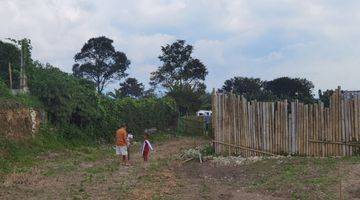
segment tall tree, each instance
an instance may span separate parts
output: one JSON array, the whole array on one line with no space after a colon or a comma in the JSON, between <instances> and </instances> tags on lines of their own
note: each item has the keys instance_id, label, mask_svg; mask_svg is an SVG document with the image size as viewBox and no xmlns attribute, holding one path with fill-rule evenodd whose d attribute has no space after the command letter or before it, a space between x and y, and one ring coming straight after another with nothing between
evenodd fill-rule
<instances>
[{"instance_id":1,"label":"tall tree","mask_svg":"<svg viewBox=\"0 0 360 200\"><path fill-rule=\"evenodd\" d=\"M159 57L160 61L163 63L156 71L151 73L151 85L160 85L167 89L172 90L176 85L181 87L184 85L192 86L194 88L199 86L204 82L205 78L208 73L205 65L198 59L192 57L193 46L185 44L185 40L178 40L171 45L167 44L166 46L161 47L162 53Z\"/></svg>"},{"instance_id":2,"label":"tall tree","mask_svg":"<svg viewBox=\"0 0 360 200\"><path fill-rule=\"evenodd\" d=\"M103 36L95 38L89 39L82 48L80 52L75 55L74 59L76 63L73 66L73 71L74 75L85 78L94 82L95 82L98 93L101 93L106 85L110 82L116 80L120 80L127 76L126 70L127 70L130 64L130 60L128 60L126 54L120 51L116 51L113 45L113 40L110 39Z\"/></svg>"},{"instance_id":3,"label":"tall tree","mask_svg":"<svg viewBox=\"0 0 360 200\"><path fill-rule=\"evenodd\" d=\"M319 100L323 102L324 104L324 106L329 107L330 103L330 98L334 92L334 90L327 90L323 92L320 90L318 91L319 99Z\"/></svg>"},{"instance_id":4,"label":"tall tree","mask_svg":"<svg viewBox=\"0 0 360 200\"><path fill-rule=\"evenodd\" d=\"M232 92L239 95L242 95L249 100L257 99L258 100L262 100L263 97L265 93L263 89L263 83L265 82L258 78L239 77L235 77L225 81L223 87L222 86L222 91L228 92Z\"/></svg>"},{"instance_id":5,"label":"tall tree","mask_svg":"<svg viewBox=\"0 0 360 200\"><path fill-rule=\"evenodd\" d=\"M161 47L162 53L159 57L160 61L163 63L157 70L151 73L150 84L154 86L160 85L168 91L168 95L174 98L178 106L178 108L181 114L185 114L193 112L202 105L193 102L201 101L201 96L205 91L205 85L203 83L208 72L205 65L198 59L192 57L193 46L189 45L183 40L178 40L173 43Z\"/></svg>"},{"instance_id":6,"label":"tall tree","mask_svg":"<svg viewBox=\"0 0 360 200\"><path fill-rule=\"evenodd\" d=\"M9 87L9 64L11 65L12 71L12 77L14 88L18 88L19 83L20 67L20 50L17 45L17 42L16 44L0 41L0 76L5 82Z\"/></svg>"},{"instance_id":7,"label":"tall tree","mask_svg":"<svg viewBox=\"0 0 360 200\"><path fill-rule=\"evenodd\" d=\"M144 92L144 86L141 82L140 84L136 78L127 78L124 82L120 83L120 88L116 90L115 89L115 93L116 97L129 97L138 98L143 96Z\"/></svg>"},{"instance_id":8,"label":"tall tree","mask_svg":"<svg viewBox=\"0 0 360 200\"><path fill-rule=\"evenodd\" d=\"M312 82L306 79L302 78L297 78L281 77L265 83L264 85L264 89L269 91L280 99L286 99L291 100L298 99L303 102L308 103L312 103L314 100L312 92L312 90L314 86Z\"/></svg>"},{"instance_id":9,"label":"tall tree","mask_svg":"<svg viewBox=\"0 0 360 200\"><path fill-rule=\"evenodd\" d=\"M167 93L167 95L175 100L178 110L181 115L188 115L192 113L194 113L199 109L200 109L203 103L203 99L202 98L204 94L205 96L205 89L198 89L194 91L192 87L189 85L183 85L182 87L178 86L174 86L174 88ZM204 85L201 87L205 87Z\"/></svg>"}]
</instances>

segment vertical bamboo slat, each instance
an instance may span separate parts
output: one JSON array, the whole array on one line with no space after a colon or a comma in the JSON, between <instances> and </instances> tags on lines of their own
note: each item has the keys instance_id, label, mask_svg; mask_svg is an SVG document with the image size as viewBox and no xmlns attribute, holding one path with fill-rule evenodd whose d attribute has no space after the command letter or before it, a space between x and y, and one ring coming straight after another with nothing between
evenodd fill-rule
<instances>
[{"instance_id":1,"label":"vertical bamboo slat","mask_svg":"<svg viewBox=\"0 0 360 200\"><path fill-rule=\"evenodd\" d=\"M333 92L335 93L330 96L330 106L326 108L322 102L306 105L296 100L293 102L282 101L272 102L267 102L247 101L244 97L231 94L226 94L218 93L213 90L211 98L212 102L213 116L212 123L215 142L214 143L215 152L220 154L249 156L262 155L266 152L277 154L295 154L311 156L352 156L356 148L347 144L360 141L360 101L359 97L350 98L343 98L340 87Z\"/></svg>"}]
</instances>

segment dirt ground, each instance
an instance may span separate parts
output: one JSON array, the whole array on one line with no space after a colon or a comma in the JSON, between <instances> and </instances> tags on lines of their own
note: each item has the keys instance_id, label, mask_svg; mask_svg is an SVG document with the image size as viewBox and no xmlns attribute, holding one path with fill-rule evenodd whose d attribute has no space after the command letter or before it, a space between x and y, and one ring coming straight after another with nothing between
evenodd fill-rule
<instances>
[{"instance_id":1,"label":"dirt ground","mask_svg":"<svg viewBox=\"0 0 360 200\"><path fill-rule=\"evenodd\" d=\"M121 166L118 159L114 154L112 147L105 146L94 148L86 147L77 151L59 152L49 152L38 157L40 164L29 169L17 169L11 174L6 175L5 180L0 186L0 199L149 199L270 199L338 199L339 190L338 185L336 161L330 160L293 159L277 160L268 160L242 166L218 166L209 161L200 164L197 160L185 162L177 157L182 150L209 143L203 139L175 138L168 141L155 144L156 151L152 153L150 164L145 170L137 146L132 148L132 166L128 167ZM342 178L341 186L344 199L360 199L360 163L357 159L344 162L341 170Z\"/></svg>"}]
</instances>

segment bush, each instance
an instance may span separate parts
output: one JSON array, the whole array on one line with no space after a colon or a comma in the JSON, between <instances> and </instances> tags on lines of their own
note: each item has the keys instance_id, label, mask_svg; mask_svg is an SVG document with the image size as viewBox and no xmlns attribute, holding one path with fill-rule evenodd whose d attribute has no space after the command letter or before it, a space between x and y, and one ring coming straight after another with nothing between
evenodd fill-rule
<instances>
[{"instance_id":1,"label":"bush","mask_svg":"<svg viewBox=\"0 0 360 200\"><path fill-rule=\"evenodd\" d=\"M93 84L85 80L77 78L58 69L50 65L43 65L36 62L36 66L31 67L29 71L29 86L31 94L37 97L43 104L48 114L50 121L54 124L59 126L68 123L74 124L80 127L85 126L99 117L97 107L95 88Z\"/></svg>"},{"instance_id":2,"label":"bush","mask_svg":"<svg viewBox=\"0 0 360 200\"><path fill-rule=\"evenodd\" d=\"M178 114L176 110L175 102L169 98L153 98L135 99L131 98L117 99L104 98L101 102L101 106L103 113L104 117L102 125L102 130L107 130L105 138L112 138L113 134L116 130L117 126L123 123L127 123L128 127L135 135L135 137L139 137L145 129L155 127L159 130L165 130L168 128L175 127L177 119ZM107 135L110 133L112 135Z\"/></svg>"},{"instance_id":3,"label":"bush","mask_svg":"<svg viewBox=\"0 0 360 200\"><path fill-rule=\"evenodd\" d=\"M43 108L42 103L35 97L31 95L27 94L15 95L17 96L12 95L10 90L3 80L1 78L0 81L0 108L17 108L22 107Z\"/></svg>"},{"instance_id":4,"label":"bush","mask_svg":"<svg viewBox=\"0 0 360 200\"><path fill-rule=\"evenodd\" d=\"M212 144L208 144L206 145L202 148L201 152L203 156L214 155L215 155L215 150Z\"/></svg>"},{"instance_id":5,"label":"bush","mask_svg":"<svg viewBox=\"0 0 360 200\"><path fill-rule=\"evenodd\" d=\"M205 124L204 119L203 117L193 116L184 116L179 119L177 128L176 133L182 135L197 136L201 136L205 135Z\"/></svg>"},{"instance_id":6,"label":"bush","mask_svg":"<svg viewBox=\"0 0 360 200\"><path fill-rule=\"evenodd\" d=\"M67 137L66 129L58 129L48 124L43 124L38 132L34 138L30 138L25 140L16 140L8 139L1 135L0 136L0 184L4 177L2 175L16 171L20 171L29 170L32 166L38 162L37 156L50 151L67 150L72 149L76 149L83 146L91 146L95 143L89 140L89 137L85 137L81 139L72 137L70 138ZM77 130L76 128L69 128L68 131L72 131ZM73 136L77 134L69 134Z\"/></svg>"},{"instance_id":7,"label":"bush","mask_svg":"<svg viewBox=\"0 0 360 200\"><path fill-rule=\"evenodd\" d=\"M0 79L0 98L9 98L11 95L10 91L8 87L2 79Z\"/></svg>"}]
</instances>

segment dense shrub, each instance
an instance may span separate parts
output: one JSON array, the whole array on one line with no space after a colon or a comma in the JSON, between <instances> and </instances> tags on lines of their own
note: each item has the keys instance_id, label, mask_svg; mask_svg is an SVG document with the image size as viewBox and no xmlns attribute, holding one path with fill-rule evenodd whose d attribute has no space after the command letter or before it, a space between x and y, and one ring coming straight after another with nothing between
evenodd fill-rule
<instances>
[{"instance_id":1,"label":"dense shrub","mask_svg":"<svg viewBox=\"0 0 360 200\"><path fill-rule=\"evenodd\" d=\"M6 98L10 96L10 91L8 87L2 79L0 77L0 98Z\"/></svg>"},{"instance_id":2,"label":"dense shrub","mask_svg":"<svg viewBox=\"0 0 360 200\"><path fill-rule=\"evenodd\" d=\"M31 57L31 48L30 40L25 39L20 41L12 40L13 44L0 42L0 56L1 66L7 66L9 62L13 65L14 85L18 85L18 75L20 63L18 62L20 53L18 45L22 45L24 50L25 71L27 75L30 94L26 94L14 96L8 88L8 80L7 67L0 70L0 107L6 108L33 107L39 107L46 111L49 124L53 128L48 132L54 132L62 139L69 141L82 141L91 142L104 140L111 141L118 126L122 123L127 123L135 134L139 134L147 128L157 127L157 129L164 130L175 125L178 114L173 100L169 98L150 98L134 99L130 98L118 99L114 99L97 93L96 88L94 83L89 81L61 71L61 70L48 64L42 64L36 61L34 62Z\"/></svg>"},{"instance_id":3,"label":"dense shrub","mask_svg":"<svg viewBox=\"0 0 360 200\"><path fill-rule=\"evenodd\" d=\"M43 107L40 101L35 97L27 94L17 95L16 96L12 95L10 90L3 80L1 78L0 81L0 108L5 109L10 109L24 107L29 107L41 109Z\"/></svg>"},{"instance_id":4,"label":"dense shrub","mask_svg":"<svg viewBox=\"0 0 360 200\"><path fill-rule=\"evenodd\" d=\"M172 127L174 127L177 121L178 114L176 110L175 102L169 98L153 98L135 99L131 98L117 99L104 98L101 102L101 106L104 113L104 117L102 125L102 130L107 130L107 133L114 133L118 125L122 123L127 123L129 128L137 137L142 134L145 129L154 127L160 130L163 130ZM111 137L114 135L107 135L105 137Z\"/></svg>"},{"instance_id":5,"label":"dense shrub","mask_svg":"<svg viewBox=\"0 0 360 200\"><path fill-rule=\"evenodd\" d=\"M0 135L0 183L5 176L1 176L7 173L14 172L18 170L23 170L33 165L40 160L36 157L40 155L38 154L49 152L47 151L65 150L74 149L78 147L86 145L89 146L93 145L93 143L89 143L85 140L70 140L64 136L63 130L56 129L48 124L44 124L34 138L30 138L26 140L14 140L5 138L3 135ZM14 168L14 165L19 166Z\"/></svg>"},{"instance_id":6,"label":"dense shrub","mask_svg":"<svg viewBox=\"0 0 360 200\"><path fill-rule=\"evenodd\" d=\"M9 84L9 74L8 65L11 64L12 68L12 74L13 86L14 88L18 88L19 84L20 66L20 50L15 44L7 42L0 41L0 77L8 86Z\"/></svg>"},{"instance_id":7,"label":"dense shrub","mask_svg":"<svg viewBox=\"0 0 360 200\"><path fill-rule=\"evenodd\" d=\"M77 139L81 140L94 139L103 139L107 141L111 141L118 126L122 123L127 123L129 127L135 134L139 134L147 128L155 127L163 130L175 124L178 115L174 101L169 98L148 98L136 99L130 98L116 99L96 94L95 85L88 81L63 72L53 66L36 63L28 70L30 91L32 95L37 97L42 103L48 114L49 121L56 126L57 130L62 133L63 137L70 140Z\"/></svg>"},{"instance_id":8,"label":"dense shrub","mask_svg":"<svg viewBox=\"0 0 360 200\"><path fill-rule=\"evenodd\" d=\"M43 65L36 63L29 71L29 85L31 94L37 97L43 104L48 114L49 119L54 125L74 124L79 127L83 127L99 118L97 103L96 99L95 86L86 80L80 79L61 71L57 68L53 67L50 65Z\"/></svg>"}]
</instances>

